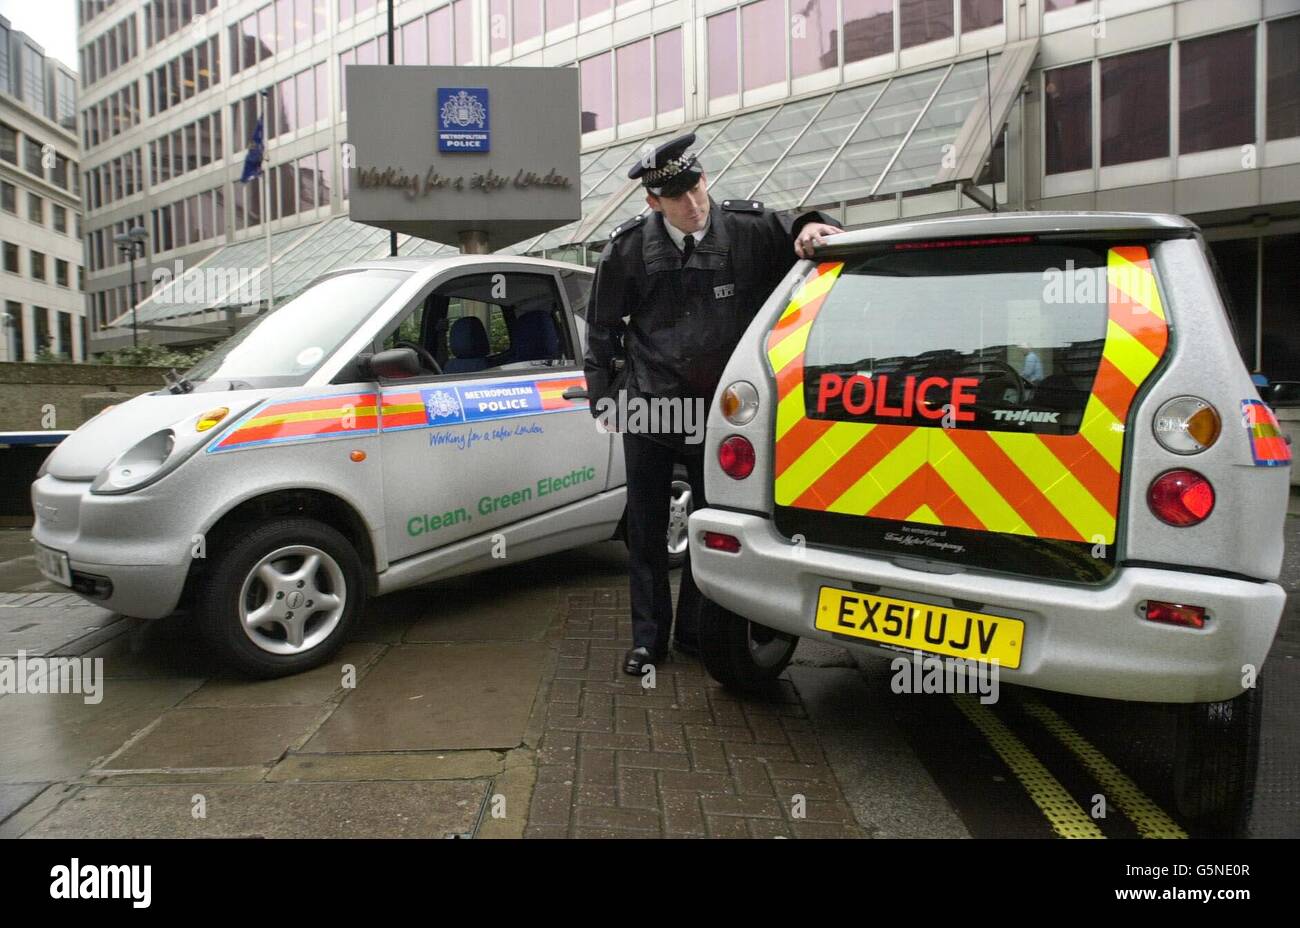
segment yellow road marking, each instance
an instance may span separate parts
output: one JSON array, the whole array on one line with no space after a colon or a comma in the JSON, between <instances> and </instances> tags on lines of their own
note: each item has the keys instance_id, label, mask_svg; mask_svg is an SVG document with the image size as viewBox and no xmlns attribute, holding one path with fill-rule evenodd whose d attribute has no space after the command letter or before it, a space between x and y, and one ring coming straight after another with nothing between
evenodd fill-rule
<instances>
[{"instance_id":1,"label":"yellow road marking","mask_svg":"<svg viewBox=\"0 0 1300 928\"><path fill-rule=\"evenodd\" d=\"M1130 819L1144 838L1188 838L1187 833L1134 783L1093 745L1052 709L1030 698L1024 698L1023 703L1026 712L1041 724L1077 757L1100 784L1106 797L1113 800L1126 817Z\"/></svg>"},{"instance_id":2,"label":"yellow road marking","mask_svg":"<svg viewBox=\"0 0 1300 928\"><path fill-rule=\"evenodd\" d=\"M1048 820L1055 832L1063 838L1104 838L1102 831L1064 787L1000 719L974 696L963 694L949 696L957 706L984 736L1019 781L1031 799Z\"/></svg>"}]
</instances>

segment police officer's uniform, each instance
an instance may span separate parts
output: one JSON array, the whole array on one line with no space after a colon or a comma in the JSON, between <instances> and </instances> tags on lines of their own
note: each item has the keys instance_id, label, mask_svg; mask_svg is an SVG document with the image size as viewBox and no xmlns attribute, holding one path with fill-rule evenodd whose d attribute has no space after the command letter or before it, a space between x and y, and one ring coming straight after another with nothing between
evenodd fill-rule
<instances>
[{"instance_id":1,"label":"police officer's uniform","mask_svg":"<svg viewBox=\"0 0 1300 928\"><path fill-rule=\"evenodd\" d=\"M615 228L598 263L587 317L589 334L585 368L593 415L600 417L624 390L628 402L658 398L697 402L699 438L725 364L756 311L795 263L794 239L808 221L830 222L817 211L794 216L765 209L758 201L725 200L718 204L711 197L708 224L698 242L669 227L659 211L640 215ZM673 619L667 555L668 502L674 462L685 462L696 508L704 505L702 443L687 443L685 434L623 432L628 494L627 530L634 643L623 668L630 673L665 656ZM627 172L655 195L677 196L693 188L702 173L694 155L686 151L695 139L693 133L668 142ZM696 647L698 594L687 563L681 579L675 641L687 651Z\"/></svg>"}]
</instances>

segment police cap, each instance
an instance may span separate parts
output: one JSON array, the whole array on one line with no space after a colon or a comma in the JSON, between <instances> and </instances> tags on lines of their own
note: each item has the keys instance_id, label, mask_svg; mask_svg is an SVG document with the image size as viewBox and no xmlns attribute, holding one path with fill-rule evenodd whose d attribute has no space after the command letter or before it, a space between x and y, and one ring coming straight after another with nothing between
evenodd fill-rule
<instances>
[{"instance_id":1,"label":"police cap","mask_svg":"<svg viewBox=\"0 0 1300 928\"><path fill-rule=\"evenodd\" d=\"M643 154L628 171L628 178L639 179L648 192L657 196L679 196L692 188L702 175L697 156L686 150L695 142L695 133L688 133L665 143L650 152Z\"/></svg>"}]
</instances>

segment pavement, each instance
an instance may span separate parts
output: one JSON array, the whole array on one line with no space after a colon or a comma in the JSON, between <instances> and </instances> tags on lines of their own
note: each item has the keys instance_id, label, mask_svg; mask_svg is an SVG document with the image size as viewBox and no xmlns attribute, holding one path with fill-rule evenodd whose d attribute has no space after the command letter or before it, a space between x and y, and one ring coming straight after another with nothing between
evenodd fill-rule
<instances>
[{"instance_id":1,"label":"pavement","mask_svg":"<svg viewBox=\"0 0 1300 928\"><path fill-rule=\"evenodd\" d=\"M611 542L374 599L354 636L330 664L296 677L256 683L225 674L204 651L183 615L153 623L121 618L60 591L36 574L22 529L4 529L0 539L0 653L103 658L103 699L91 705L80 695L5 694L0 704L0 837L661 837L1118 837L1199 836L1170 810L1171 717L1165 708L1035 694L1007 686L995 707L964 696L894 694L888 661L804 640L790 668L764 698L739 698L715 684L695 659L676 654L647 682L622 675L618 664L630 638L625 552ZM1284 579L1290 596L1282 630L1265 669L1265 726L1250 835L1300 837L1300 735L1293 721L1300 698L1300 518L1290 518ZM1098 795L1114 801L1097 817Z\"/></svg>"}]
</instances>

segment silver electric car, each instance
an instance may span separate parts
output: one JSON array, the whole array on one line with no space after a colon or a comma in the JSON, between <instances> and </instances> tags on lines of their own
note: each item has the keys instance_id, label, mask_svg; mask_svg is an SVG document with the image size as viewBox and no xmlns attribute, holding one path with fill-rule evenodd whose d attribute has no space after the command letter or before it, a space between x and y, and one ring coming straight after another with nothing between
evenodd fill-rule
<instances>
[{"instance_id":1,"label":"silver electric car","mask_svg":"<svg viewBox=\"0 0 1300 928\"><path fill-rule=\"evenodd\" d=\"M706 506L690 517L690 547L695 580L710 601L700 623L705 662L718 681L741 688L761 685L782 671L801 636L885 655L926 655L997 666L1004 682L1085 696L1180 704L1179 806L1192 817L1225 813L1249 788L1259 701L1256 677L1274 639L1286 596L1279 585L1291 450L1240 358L1212 260L1196 226L1176 216L1043 212L932 219L840 234L795 268L756 316L725 371L706 429Z\"/></svg>"}]
</instances>

